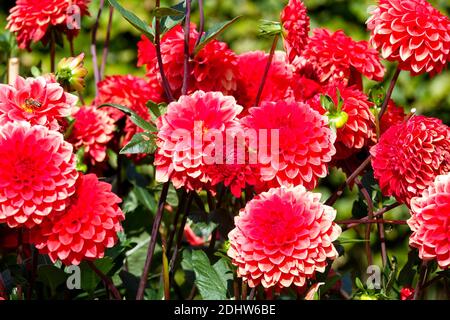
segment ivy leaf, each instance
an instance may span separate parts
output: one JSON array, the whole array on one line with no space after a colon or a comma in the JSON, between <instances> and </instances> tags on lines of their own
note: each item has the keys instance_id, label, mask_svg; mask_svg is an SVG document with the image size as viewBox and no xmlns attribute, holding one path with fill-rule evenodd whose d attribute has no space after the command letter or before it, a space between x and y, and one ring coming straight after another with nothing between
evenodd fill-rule
<instances>
[{"instance_id":1,"label":"ivy leaf","mask_svg":"<svg viewBox=\"0 0 450 320\"><path fill-rule=\"evenodd\" d=\"M211 266L207 255L201 250L196 250L192 252L191 262L196 277L195 282L203 299L208 300L225 300L227 297L227 282L228 276L224 276L223 271L224 273L225 264L221 263L215 267Z\"/></svg>"},{"instance_id":2,"label":"ivy leaf","mask_svg":"<svg viewBox=\"0 0 450 320\"><path fill-rule=\"evenodd\" d=\"M234 18L234 19L214 25L214 26L203 35L198 45L195 50L195 54L196 54L202 49L211 41L216 38L221 34L229 27L237 21L240 17L241 16L238 16Z\"/></svg>"},{"instance_id":3,"label":"ivy leaf","mask_svg":"<svg viewBox=\"0 0 450 320\"><path fill-rule=\"evenodd\" d=\"M109 2L122 16L124 18L134 27L138 30L140 31L146 36L153 41L154 37L154 31L150 26L135 15L135 14L121 6L116 0L108 0Z\"/></svg>"},{"instance_id":4,"label":"ivy leaf","mask_svg":"<svg viewBox=\"0 0 450 320\"><path fill-rule=\"evenodd\" d=\"M157 130L155 126L151 123L145 120L141 117L135 112L129 108L125 106L119 104L111 103L106 103L101 105L97 108L108 107L112 107L117 109L123 112L129 116L131 121L136 125L142 129L149 132L156 132Z\"/></svg>"},{"instance_id":5,"label":"ivy leaf","mask_svg":"<svg viewBox=\"0 0 450 320\"><path fill-rule=\"evenodd\" d=\"M120 154L140 154L142 153L147 154L151 154L155 152L156 148L155 140L153 135L149 133L145 132L136 133L133 137L129 143L120 150Z\"/></svg>"}]
</instances>

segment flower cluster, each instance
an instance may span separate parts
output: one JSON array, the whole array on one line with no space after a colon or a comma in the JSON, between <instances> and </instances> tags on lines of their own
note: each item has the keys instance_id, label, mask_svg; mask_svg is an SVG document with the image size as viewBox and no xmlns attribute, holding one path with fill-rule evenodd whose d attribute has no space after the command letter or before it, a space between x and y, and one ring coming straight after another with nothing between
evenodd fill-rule
<instances>
[{"instance_id":1,"label":"flower cluster","mask_svg":"<svg viewBox=\"0 0 450 320\"><path fill-rule=\"evenodd\" d=\"M56 36L51 34L53 32L60 32L65 33L70 40L77 35L81 27L78 23L77 16L89 15L88 8L89 0L43 0L39 1L27 0L18 0L15 7L12 8L8 17L7 29L13 32L17 33L17 40L21 49L30 49L31 43L35 43L41 41L45 43L49 42L51 38Z\"/></svg>"}]
</instances>

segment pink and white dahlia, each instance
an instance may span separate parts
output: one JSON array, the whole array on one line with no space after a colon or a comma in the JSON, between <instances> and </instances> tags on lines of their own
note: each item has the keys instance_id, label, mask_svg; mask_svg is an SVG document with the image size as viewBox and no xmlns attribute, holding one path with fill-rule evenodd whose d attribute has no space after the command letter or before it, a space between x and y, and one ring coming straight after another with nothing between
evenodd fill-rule
<instances>
[{"instance_id":1,"label":"pink and white dahlia","mask_svg":"<svg viewBox=\"0 0 450 320\"><path fill-rule=\"evenodd\" d=\"M261 284L266 288L273 287L280 288L294 286L304 287L309 279L314 279L317 272L324 272L329 260L337 259L338 254L332 242L336 240L341 232L341 228L333 222L336 216L336 211L332 207L324 205L320 202L321 194L309 192L302 185L292 188L274 188L257 196L248 203L235 219L235 228L229 234L230 247L227 253L232 259L232 263L237 267L237 274L253 288Z\"/></svg>"},{"instance_id":2,"label":"pink and white dahlia","mask_svg":"<svg viewBox=\"0 0 450 320\"><path fill-rule=\"evenodd\" d=\"M0 223L7 223L10 228L21 227L31 228L42 222L45 217L56 214L65 210L68 200L75 193L75 184L78 177L72 145L65 141L62 134L39 125L32 126L26 122L10 122L0 126Z\"/></svg>"},{"instance_id":3,"label":"pink and white dahlia","mask_svg":"<svg viewBox=\"0 0 450 320\"><path fill-rule=\"evenodd\" d=\"M258 138L258 163L260 167L261 180L270 187L303 185L310 190L317 186L319 178L325 177L328 173L328 166L336 151L334 144L337 135L329 128L327 118L311 108L306 104L290 100L286 101L282 100L275 102L262 102L260 107L250 108L247 116L242 119L241 123L245 130L255 132ZM278 139L271 136L278 132ZM262 133L267 129L267 134Z\"/></svg>"},{"instance_id":4,"label":"pink and white dahlia","mask_svg":"<svg viewBox=\"0 0 450 320\"><path fill-rule=\"evenodd\" d=\"M370 41L373 46L379 50L384 58L390 61L398 62L401 70L410 71L412 75L417 75L425 73L429 73L433 75L441 72L450 60L450 19L441 13L436 9L426 0L379 0L379 4L373 12L367 23L368 28L371 32L371 37Z\"/></svg>"},{"instance_id":5,"label":"pink and white dahlia","mask_svg":"<svg viewBox=\"0 0 450 320\"><path fill-rule=\"evenodd\" d=\"M86 156L90 159L91 163L102 162L106 159L106 154L107 144L112 140L115 128L114 120L110 117L106 111L92 107L81 107L73 115L75 123L74 124L68 141L72 143L76 150L83 148Z\"/></svg>"},{"instance_id":6,"label":"pink and white dahlia","mask_svg":"<svg viewBox=\"0 0 450 320\"><path fill-rule=\"evenodd\" d=\"M381 135L379 142L371 148L372 162L375 177L379 182L383 194L394 197L401 203L409 204L411 198L418 196L431 185L437 176L450 172L450 128L444 124L439 119L422 116L414 116L410 120L391 127Z\"/></svg>"},{"instance_id":7,"label":"pink and white dahlia","mask_svg":"<svg viewBox=\"0 0 450 320\"><path fill-rule=\"evenodd\" d=\"M64 118L70 116L73 108L78 100L76 96L65 92L63 88L55 81L53 77L45 77L29 78L25 79L19 76L13 86L0 84L0 125L10 121L26 121L33 125L41 125L46 126L53 130L58 130L60 126L58 122Z\"/></svg>"},{"instance_id":8,"label":"pink and white dahlia","mask_svg":"<svg viewBox=\"0 0 450 320\"><path fill-rule=\"evenodd\" d=\"M65 211L48 219L37 229L33 230L33 240L40 252L48 255L53 262L59 260L65 265L79 265L83 260L93 261L104 257L105 250L114 246L118 238L117 233L122 230L121 223L124 219L124 215L118 205L122 200L111 191L111 185L101 181L93 174L80 176L76 186L76 191Z\"/></svg>"},{"instance_id":9,"label":"pink and white dahlia","mask_svg":"<svg viewBox=\"0 0 450 320\"><path fill-rule=\"evenodd\" d=\"M169 104L166 113L158 119L157 124L158 129L157 140L157 151L155 156L156 178L157 182L165 182L170 179L176 188L184 187L191 191L210 187L211 179L207 171L208 165L214 164L215 158L219 156L213 152L218 144L222 151L223 146L214 138L224 139L226 131L239 126L236 117L243 109L238 105L233 97L224 95L219 92L209 92L197 91L187 96L181 96L179 100Z\"/></svg>"},{"instance_id":10,"label":"pink and white dahlia","mask_svg":"<svg viewBox=\"0 0 450 320\"><path fill-rule=\"evenodd\" d=\"M419 257L424 260L427 261L436 259L439 266L443 269L447 269L450 265L450 245L448 240L450 236L450 174L437 176L433 183L423 192L421 196L416 197L411 200L411 217L408 221L409 226L413 232L409 240L410 246L414 247L419 249Z\"/></svg>"}]
</instances>

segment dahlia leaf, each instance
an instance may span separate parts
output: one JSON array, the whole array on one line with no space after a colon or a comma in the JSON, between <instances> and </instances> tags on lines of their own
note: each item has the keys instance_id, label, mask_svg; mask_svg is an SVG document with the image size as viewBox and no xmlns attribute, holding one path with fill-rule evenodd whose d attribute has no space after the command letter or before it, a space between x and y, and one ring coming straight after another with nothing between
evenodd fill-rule
<instances>
[{"instance_id":1,"label":"dahlia leaf","mask_svg":"<svg viewBox=\"0 0 450 320\"><path fill-rule=\"evenodd\" d=\"M167 104L165 103L156 103L150 100L146 104L149 109L149 110L154 117L154 119L156 119L160 117L162 115L166 113L167 109Z\"/></svg>"},{"instance_id":2,"label":"dahlia leaf","mask_svg":"<svg viewBox=\"0 0 450 320\"><path fill-rule=\"evenodd\" d=\"M185 1L181 1L181 2L175 5L170 7L170 9L177 11L182 13L182 15L170 15L162 17L160 25L161 27L161 35L168 31L180 23L185 17ZM153 25L155 25L155 17L153 20Z\"/></svg>"},{"instance_id":3,"label":"dahlia leaf","mask_svg":"<svg viewBox=\"0 0 450 320\"><path fill-rule=\"evenodd\" d=\"M211 41L218 37L221 34L229 27L237 21L240 17L241 16L238 16L233 19L225 22L219 23L215 25L203 35L200 42L196 48L195 49L195 54L196 54L202 49Z\"/></svg>"},{"instance_id":4,"label":"dahlia leaf","mask_svg":"<svg viewBox=\"0 0 450 320\"><path fill-rule=\"evenodd\" d=\"M162 7L158 7L160 8L154 8L154 9L150 11L150 13L153 17L160 18L170 16L176 17L183 16L185 12L177 10L174 8Z\"/></svg>"},{"instance_id":5,"label":"dahlia leaf","mask_svg":"<svg viewBox=\"0 0 450 320\"><path fill-rule=\"evenodd\" d=\"M119 104L111 103L106 103L101 105L97 108L108 107L112 107L117 109L125 113L129 116L131 121L136 125L142 129L146 131L152 132L156 132L157 130L155 126L151 123L145 120L141 117L135 112L129 108L125 106Z\"/></svg>"},{"instance_id":6,"label":"dahlia leaf","mask_svg":"<svg viewBox=\"0 0 450 320\"><path fill-rule=\"evenodd\" d=\"M200 250L196 250L192 252L192 266L196 277L195 282L203 299L208 300L225 300L227 297L227 281L228 277L226 274L220 273L215 269L223 271L224 264L219 265L215 268L211 265L208 257L204 251Z\"/></svg>"},{"instance_id":7,"label":"dahlia leaf","mask_svg":"<svg viewBox=\"0 0 450 320\"><path fill-rule=\"evenodd\" d=\"M67 274L62 270L59 268L52 265L43 265L38 268L38 280L40 281L49 287L51 291L51 295L54 296L56 292L57 287L65 282L67 278Z\"/></svg>"},{"instance_id":8,"label":"dahlia leaf","mask_svg":"<svg viewBox=\"0 0 450 320\"><path fill-rule=\"evenodd\" d=\"M94 292L101 280L99 276L89 267L87 263L83 261L80 266L81 266L81 288L86 291L90 293ZM94 263L97 268L105 275L114 267L113 260L109 257L104 257L106 258L96 260Z\"/></svg>"},{"instance_id":9,"label":"dahlia leaf","mask_svg":"<svg viewBox=\"0 0 450 320\"><path fill-rule=\"evenodd\" d=\"M139 18L133 13L132 12L127 10L118 3L118 1L114 0L108 0L109 2L122 16L124 18L134 27L140 31L146 36L153 41L154 35L154 30L146 23Z\"/></svg>"},{"instance_id":10,"label":"dahlia leaf","mask_svg":"<svg viewBox=\"0 0 450 320\"><path fill-rule=\"evenodd\" d=\"M120 154L150 154L155 152L156 148L155 140L153 135L145 132L140 133L136 133L133 137L129 143L120 150Z\"/></svg>"}]
</instances>

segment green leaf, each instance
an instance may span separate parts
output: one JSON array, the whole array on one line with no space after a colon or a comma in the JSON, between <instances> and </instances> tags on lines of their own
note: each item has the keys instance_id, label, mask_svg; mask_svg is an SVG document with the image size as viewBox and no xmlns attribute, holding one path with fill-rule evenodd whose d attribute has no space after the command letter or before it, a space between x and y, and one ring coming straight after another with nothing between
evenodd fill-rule
<instances>
[{"instance_id":1,"label":"green leaf","mask_svg":"<svg viewBox=\"0 0 450 320\"><path fill-rule=\"evenodd\" d=\"M135 14L121 6L116 0L108 0L109 2L122 16L124 18L134 27L140 31L146 36L153 41L154 37L154 31L150 26L135 15Z\"/></svg>"},{"instance_id":2,"label":"green leaf","mask_svg":"<svg viewBox=\"0 0 450 320\"><path fill-rule=\"evenodd\" d=\"M165 103L156 103L150 100L146 104L154 118L155 119L159 118L162 115L166 113L167 109L167 104Z\"/></svg>"},{"instance_id":3,"label":"green leaf","mask_svg":"<svg viewBox=\"0 0 450 320\"><path fill-rule=\"evenodd\" d=\"M139 127L144 130L150 132L156 132L157 130L155 126L151 123L145 120L141 117L135 112L129 108L125 106L119 104L111 103L106 103L101 105L97 108L110 107L112 107L117 109L123 112L129 116L131 121Z\"/></svg>"},{"instance_id":4,"label":"green leaf","mask_svg":"<svg viewBox=\"0 0 450 320\"><path fill-rule=\"evenodd\" d=\"M222 263L215 267L211 266L207 255L201 250L196 250L192 252L192 265L196 277L195 282L203 299L208 300L225 300L227 297L227 277L217 271L222 269L224 265Z\"/></svg>"},{"instance_id":5,"label":"green leaf","mask_svg":"<svg viewBox=\"0 0 450 320\"><path fill-rule=\"evenodd\" d=\"M171 8L163 7L158 7L160 8L155 8L149 12L154 17L159 18L171 16L174 17L184 16L184 11L181 11L176 9L172 7Z\"/></svg>"},{"instance_id":6,"label":"green leaf","mask_svg":"<svg viewBox=\"0 0 450 320\"><path fill-rule=\"evenodd\" d=\"M229 27L234 23L241 17L237 15L234 19L214 25L214 26L203 35L198 46L197 46L195 50L195 55L211 41L216 38L221 34Z\"/></svg>"},{"instance_id":7,"label":"green leaf","mask_svg":"<svg viewBox=\"0 0 450 320\"><path fill-rule=\"evenodd\" d=\"M357 277L356 276L355 283L356 287L361 290L364 291L365 291L364 285L363 284L359 278Z\"/></svg>"},{"instance_id":8,"label":"green leaf","mask_svg":"<svg viewBox=\"0 0 450 320\"><path fill-rule=\"evenodd\" d=\"M120 150L120 154L140 154L142 153L147 154L151 154L155 152L156 148L155 139L153 135L145 132L136 133L133 137L129 143Z\"/></svg>"},{"instance_id":9,"label":"green leaf","mask_svg":"<svg viewBox=\"0 0 450 320\"><path fill-rule=\"evenodd\" d=\"M177 25L181 23L181 22L185 17L185 1L182 1L170 8L174 10L183 13L183 15L175 15L162 17L160 25L161 27L161 35L168 31ZM155 25L155 18L153 21L153 25Z\"/></svg>"},{"instance_id":10,"label":"green leaf","mask_svg":"<svg viewBox=\"0 0 450 320\"><path fill-rule=\"evenodd\" d=\"M140 187L135 185L134 189L134 193L136 196L138 201L143 205L153 214L156 212L157 206L154 196L145 188Z\"/></svg>"},{"instance_id":11,"label":"green leaf","mask_svg":"<svg viewBox=\"0 0 450 320\"><path fill-rule=\"evenodd\" d=\"M38 269L38 280L43 283L50 288L52 297L56 292L57 287L65 282L67 278L67 274L62 270L53 265L41 265Z\"/></svg>"},{"instance_id":12,"label":"green leaf","mask_svg":"<svg viewBox=\"0 0 450 320\"><path fill-rule=\"evenodd\" d=\"M81 268L81 288L86 291L91 293L94 292L99 283L100 283L101 279L89 266L86 262L82 262L80 266ZM113 260L109 257L104 257L106 258L96 260L94 263L97 268L105 275L113 268Z\"/></svg>"}]
</instances>

